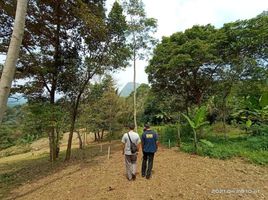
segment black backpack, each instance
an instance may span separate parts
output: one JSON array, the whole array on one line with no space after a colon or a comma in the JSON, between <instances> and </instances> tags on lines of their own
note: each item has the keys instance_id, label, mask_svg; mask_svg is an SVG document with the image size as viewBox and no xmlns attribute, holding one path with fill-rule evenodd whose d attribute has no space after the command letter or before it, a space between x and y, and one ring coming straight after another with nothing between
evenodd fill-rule
<instances>
[{"instance_id":1,"label":"black backpack","mask_svg":"<svg viewBox=\"0 0 268 200\"><path fill-rule=\"evenodd\" d=\"M133 154L137 152L138 150L137 145L131 141L131 139L129 135L129 133L127 133L130 141L130 145L131 153Z\"/></svg>"}]
</instances>

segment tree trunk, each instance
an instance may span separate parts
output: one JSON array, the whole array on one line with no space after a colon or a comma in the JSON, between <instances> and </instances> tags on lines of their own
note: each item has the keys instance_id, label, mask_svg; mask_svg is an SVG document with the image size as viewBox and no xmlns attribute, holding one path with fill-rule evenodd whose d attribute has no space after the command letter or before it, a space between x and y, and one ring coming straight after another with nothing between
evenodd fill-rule
<instances>
[{"instance_id":1,"label":"tree trunk","mask_svg":"<svg viewBox=\"0 0 268 200\"><path fill-rule=\"evenodd\" d=\"M79 142L79 149L83 149L83 144L81 136L79 130L76 131L78 136Z\"/></svg>"},{"instance_id":2,"label":"tree trunk","mask_svg":"<svg viewBox=\"0 0 268 200\"><path fill-rule=\"evenodd\" d=\"M224 136L225 140L227 140L227 136L226 123L226 107L227 109L226 100L227 96L226 94L223 100L223 126Z\"/></svg>"},{"instance_id":3,"label":"tree trunk","mask_svg":"<svg viewBox=\"0 0 268 200\"><path fill-rule=\"evenodd\" d=\"M54 139L56 138L55 135L55 129L56 128L52 127L50 132L49 135L49 140L50 156L50 160L52 163L56 160L57 156L57 141Z\"/></svg>"},{"instance_id":4,"label":"tree trunk","mask_svg":"<svg viewBox=\"0 0 268 200\"><path fill-rule=\"evenodd\" d=\"M22 42L24 32L26 13L27 15L27 6L28 0L18 0L17 3L16 14L15 18L13 31L7 55L2 74L0 81L0 125L1 125L3 118L4 114L6 110L8 98L10 91L16 68L17 61L19 56L20 47Z\"/></svg>"},{"instance_id":5,"label":"tree trunk","mask_svg":"<svg viewBox=\"0 0 268 200\"><path fill-rule=\"evenodd\" d=\"M196 154L197 152L197 142L198 144L197 139L197 135L195 129L193 129L194 135L194 150Z\"/></svg>"},{"instance_id":6,"label":"tree trunk","mask_svg":"<svg viewBox=\"0 0 268 200\"><path fill-rule=\"evenodd\" d=\"M98 129L97 136L98 140L97 138L98 142L100 142L100 131Z\"/></svg>"},{"instance_id":7,"label":"tree trunk","mask_svg":"<svg viewBox=\"0 0 268 200\"><path fill-rule=\"evenodd\" d=\"M225 110L224 110L224 112L223 112L223 130L224 130L224 138L225 138L225 140L227 140L227 131L226 131L226 114L225 114ZM225 108L224 108L225 109Z\"/></svg>"},{"instance_id":8,"label":"tree trunk","mask_svg":"<svg viewBox=\"0 0 268 200\"><path fill-rule=\"evenodd\" d=\"M86 144L86 139L87 135L86 131L83 131L83 145L85 148Z\"/></svg>"},{"instance_id":9,"label":"tree trunk","mask_svg":"<svg viewBox=\"0 0 268 200\"><path fill-rule=\"evenodd\" d=\"M102 129L101 134L101 140L103 140L104 133L104 129Z\"/></svg>"},{"instance_id":10,"label":"tree trunk","mask_svg":"<svg viewBox=\"0 0 268 200\"><path fill-rule=\"evenodd\" d=\"M56 158L59 158L60 147L59 143L60 139L60 133L58 129L56 129Z\"/></svg>"},{"instance_id":11,"label":"tree trunk","mask_svg":"<svg viewBox=\"0 0 268 200\"><path fill-rule=\"evenodd\" d=\"M178 137L178 146L180 149L181 145L181 137L180 126L179 124L177 128L178 130L177 129Z\"/></svg>"},{"instance_id":12,"label":"tree trunk","mask_svg":"<svg viewBox=\"0 0 268 200\"><path fill-rule=\"evenodd\" d=\"M185 99L185 103L184 101L185 105L185 111L187 115L188 117L189 115L189 99L188 101L189 97L188 92L187 90L187 95Z\"/></svg>"},{"instance_id":13,"label":"tree trunk","mask_svg":"<svg viewBox=\"0 0 268 200\"><path fill-rule=\"evenodd\" d=\"M71 123L70 131L69 135L67 148L66 153L65 161L71 160L70 159L71 155L71 151L72 141L75 124L76 118L76 110L74 110L72 114L72 118Z\"/></svg>"},{"instance_id":14,"label":"tree trunk","mask_svg":"<svg viewBox=\"0 0 268 200\"><path fill-rule=\"evenodd\" d=\"M134 87L134 93L133 97L134 99L133 98L134 102L133 100L134 112L134 118L135 132L137 132L137 118L136 114L137 116L136 103L136 53L134 49L134 61L133 65L134 71L134 78L133 80L134 84L133 89Z\"/></svg>"},{"instance_id":15,"label":"tree trunk","mask_svg":"<svg viewBox=\"0 0 268 200\"><path fill-rule=\"evenodd\" d=\"M96 143L97 139L97 134L98 133L94 132L94 136L95 138L94 140Z\"/></svg>"},{"instance_id":16,"label":"tree trunk","mask_svg":"<svg viewBox=\"0 0 268 200\"><path fill-rule=\"evenodd\" d=\"M52 132L53 133L52 138L52 158L53 160L51 161L55 161L56 159L56 151L57 147L56 140L56 135L55 126L51 129L53 129Z\"/></svg>"},{"instance_id":17,"label":"tree trunk","mask_svg":"<svg viewBox=\"0 0 268 200\"><path fill-rule=\"evenodd\" d=\"M50 155L49 153L50 157L49 159L51 163L52 161L53 163L53 142L52 137L50 132L49 134L49 145L50 153L49 151Z\"/></svg>"},{"instance_id":18,"label":"tree trunk","mask_svg":"<svg viewBox=\"0 0 268 200\"><path fill-rule=\"evenodd\" d=\"M68 161L70 159L71 155L71 151L72 139L75 126L76 119L78 112L79 105L80 99L85 89L87 84L88 84L90 79L93 77L94 73L92 75L88 74L88 76L84 83L83 84L82 88L79 91L79 92L72 105L72 114L70 132L68 142L66 153L65 161Z\"/></svg>"},{"instance_id":19,"label":"tree trunk","mask_svg":"<svg viewBox=\"0 0 268 200\"><path fill-rule=\"evenodd\" d=\"M51 89L49 90L48 91L50 95L50 104L52 107L52 113L51 120L52 124L51 131L51 143L50 150L51 160L52 162L55 161L58 155L57 154L59 153L58 138L58 134L56 130L56 126L55 124L56 120L54 107L55 105L55 98L57 87L58 68L60 65L60 22L59 15L57 15L57 28L55 44L54 43L55 48L54 57L54 66L52 74L52 78ZM58 4L56 13L57 12L58 14L60 12L60 8L59 5L61 4Z\"/></svg>"}]
</instances>

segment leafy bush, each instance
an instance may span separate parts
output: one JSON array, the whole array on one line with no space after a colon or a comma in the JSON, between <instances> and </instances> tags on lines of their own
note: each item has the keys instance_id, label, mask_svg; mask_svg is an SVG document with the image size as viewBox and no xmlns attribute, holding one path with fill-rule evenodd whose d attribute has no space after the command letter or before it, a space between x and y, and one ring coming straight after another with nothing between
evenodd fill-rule
<instances>
[{"instance_id":1,"label":"leafy bush","mask_svg":"<svg viewBox=\"0 0 268 200\"><path fill-rule=\"evenodd\" d=\"M153 129L158 133L159 137L159 139L160 143L161 143L167 146L169 143L170 140L171 146L175 146L178 138L177 133L177 126L175 125L165 125L167 126L154 127Z\"/></svg>"},{"instance_id":2,"label":"leafy bush","mask_svg":"<svg viewBox=\"0 0 268 200\"><path fill-rule=\"evenodd\" d=\"M210 136L209 140L200 140L200 145L198 149L197 154L203 156L208 156L212 158L223 159L228 159L234 157L241 157L254 163L264 165L268 164L268 136L260 136L256 137L256 136L247 137L247 136L231 138L228 140L218 137L214 137ZM193 152L193 149L189 148L188 146L184 147L182 146L181 150L188 152ZM192 145L189 142L188 145Z\"/></svg>"},{"instance_id":3,"label":"leafy bush","mask_svg":"<svg viewBox=\"0 0 268 200\"><path fill-rule=\"evenodd\" d=\"M206 156L208 156L212 158L223 159L223 160L231 158L238 155L235 149L236 148L229 147L231 146L227 147L222 145L217 145L219 146L215 146L215 148L210 147L206 146L202 146L202 154Z\"/></svg>"},{"instance_id":4,"label":"leafy bush","mask_svg":"<svg viewBox=\"0 0 268 200\"><path fill-rule=\"evenodd\" d=\"M191 140L192 136L193 138L192 134L193 136L191 125L190 127L189 123L181 123L180 130L181 134L181 138L184 140L188 140L187 141Z\"/></svg>"},{"instance_id":5,"label":"leafy bush","mask_svg":"<svg viewBox=\"0 0 268 200\"><path fill-rule=\"evenodd\" d=\"M8 108L4 117L3 122L1 125L0 132L0 150L3 149L7 148L11 146L15 145L17 138L19 138L21 134L20 128L21 126L21 120L23 116L22 112L21 111L21 106L16 106L12 108Z\"/></svg>"},{"instance_id":6,"label":"leafy bush","mask_svg":"<svg viewBox=\"0 0 268 200\"><path fill-rule=\"evenodd\" d=\"M176 125L166 125L164 126L155 126L151 128L156 131L159 135L159 141L164 144L168 144L169 139L172 144L176 144L177 143L178 135L178 126ZM187 123L182 123L180 126L180 135L182 140L185 141L192 141L192 130L189 124Z\"/></svg>"},{"instance_id":7,"label":"leafy bush","mask_svg":"<svg viewBox=\"0 0 268 200\"><path fill-rule=\"evenodd\" d=\"M20 138L18 142L20 143L27 144L31 143L39 138L38 135L27 134L25 135L21 138Z\"/></svg>"},{"instance_id":8,"label":"leafy bush","mask_svg":"<svg viewBox=\"0 0 268 200\"><path fill-rule=\"evenodd\" d=\"M214 144L207 140L203 139L200 140L201 145L206 146L212 148L214 147Z\"/></svg>"},{"instance_id":9,"label":"leafy bush","mask_svg":"<svg viewBox=\"0 0 268 200\"><path fill-rule=\"evenodd\" d=\"M250 162L262 165L267 165L268 163L268 151L248 151L243 153L243 157L246 157Z\"/></svg>"},{"instance_id":10,"label":"leafy bush","mask_svg":"<svg viewBox=\"0 0 268 200\"><path fill-rule=\"evenodd\" d=\"M266 136L261 136L257 137L251 137L247 138L247 141L245 146L249 149L256 150L260 150L267 151L268 149L268 137Z\"/></svg>"},{"instance_id":11,"label":"leafy bush","mask_svg":"<svg viewBox=\"0 0 268 200\"><path fill-rule=\"evenodd\" d=\"M182 141L180 149L185 152L190 153L194 152L194 148L192 144L191 143L187 143L183 142Z\"/></svg>"},{"instance_id":12,"label":"leafy bush","mask_svg":"<svg viewBox=\"0 0 268 200\"><path fill-rule=\"evenodd\" d=\"M253 135L268 135L268 125L264 124L256 124L252 125L250 129L251 129Z\"/></svg>"},{"instance_id":13,"label":"leafy bush","mask_svg":"<svg viewBox=\"0 0 268 200\"><path fill-rule=\"evenodd\" d=\"M13 137L13 133L14 129L11 127L7 125L3 124L1 125L0 134L0 150L3 149L7 148L14 145L15 143L15 138Z\"/></svg>"}]
</instances>

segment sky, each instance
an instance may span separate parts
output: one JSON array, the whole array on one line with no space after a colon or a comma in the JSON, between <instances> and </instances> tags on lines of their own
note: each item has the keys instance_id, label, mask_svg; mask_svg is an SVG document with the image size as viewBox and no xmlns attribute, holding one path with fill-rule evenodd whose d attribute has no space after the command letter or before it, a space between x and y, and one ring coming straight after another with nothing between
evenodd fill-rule
<instances>
[{"instance_id":1,"label":"sky","mask_svg":"<svg viewBox=\"0 0 268 200\"><path fill-rule=\"evenodd\" d=\"M155 35L156 38L160 40L164 36L169 36L176 32L183 31L197 24L202 25L211 24L218 28L222 27L223 24L241 19L247 19L252 18L259 14L263 11L268 9L268 0L143 0L147 17L152 17L158 20L158 29ZM113 75L119 89L123 88L127 82L133 82L133 67L129 66L123 71L118 72ZM145 68L147 65L147 61L137 61L137 83L149 83L145 72ZM110 8L115 0L107 0L107 8ZM4 62L5 57L0 56L0 63Z\"/></svg>"},{"instance_id":2,"label":"sky","mask_svg":"<svg viewBox=\"0 0 268 200\"><path fill-rule=\"evenodd\" d=\"M155 37L161 41L162 36L169 36L176 32L184 31L186 29L190 28L194 25L202 25L211 24L218 28L222 27L224 23L232 22L241 19L249 19L254 17L266 10L268 10L268 0L143 0L147 17L152 17L158 20L158 29ZM128 82L133 82L133 67L129 66L126 70L113 74L119 88L121 88ZM147 62L142 61L137 63L137 83L149 83L145 71L145 67L147 66ZM107 0L107 7L111 6L114 0Z\"/></svg>"}]
</instances>

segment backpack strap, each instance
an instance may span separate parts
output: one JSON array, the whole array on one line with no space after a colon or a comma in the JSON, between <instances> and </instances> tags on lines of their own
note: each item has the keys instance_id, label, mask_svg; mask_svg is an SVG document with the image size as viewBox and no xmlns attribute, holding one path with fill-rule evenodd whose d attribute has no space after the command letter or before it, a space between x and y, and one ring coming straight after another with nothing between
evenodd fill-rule
<instances>
[{"instance_id":1,"label":"backpack strap","mask_svg":"<svg viewBox=\"0 0 268 200\"><path fill-rule=\"evenodd\" d=\"M127 133L129 139L131 143L133 143L129 135L129 133Z\"/></svg>"}]
</instances>

